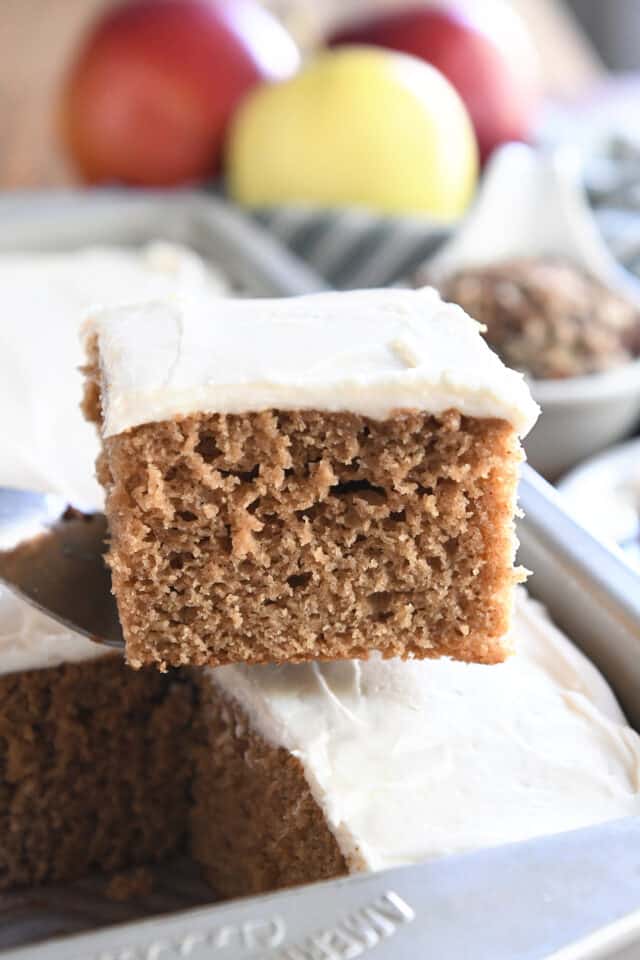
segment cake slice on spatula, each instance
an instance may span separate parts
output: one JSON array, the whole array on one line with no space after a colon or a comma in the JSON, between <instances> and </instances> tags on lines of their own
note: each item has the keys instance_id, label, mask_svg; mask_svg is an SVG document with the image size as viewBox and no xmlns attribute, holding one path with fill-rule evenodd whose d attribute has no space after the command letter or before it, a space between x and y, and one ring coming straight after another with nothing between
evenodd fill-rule
<instances>
[{"instance_id":1,"label":"cake slice on spatula","mask_svg":"<svg viewBox=\"0 0 640 960\"><path fill-rule=\"evenodd\" d=\"M520 439L534 423L538 411L521 376L505 367L484 343L479 326L457 307L443 303L434 290L424 289L321 294L280 300L213 300L155 302L105 311L89 320L86 411L100 426L104 444L98 471L107 495L106 508L111 534L109 561L130 665L207 665L363 658L375 649L385 657L450 658L485 663L501 662L509 653L508 630L516 572L514 523Z\"/></svg>"}]
</instances>

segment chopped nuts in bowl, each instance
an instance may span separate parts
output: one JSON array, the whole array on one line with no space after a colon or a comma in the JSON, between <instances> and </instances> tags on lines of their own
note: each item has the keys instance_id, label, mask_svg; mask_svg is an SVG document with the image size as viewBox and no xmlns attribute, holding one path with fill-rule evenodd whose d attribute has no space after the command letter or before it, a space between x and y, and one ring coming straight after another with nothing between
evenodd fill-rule
<instances>
[{"instance_id":1,"label":"chopped nuts in bowl","mask_svg":"<svg viewBox=\"0 0 640 960\"><path fill-rule=\"evenodd\" d=\"M522 371L534 380L561 379L598 373L625 365L640 356L640 314L635 306L566 261L553 258L521 258L455 273L441 285L442 296L459 304L487 328L485 336L492 347L507 364Z\"/></svg>"},{"instance_id":2,"label":"chopped nuts in bowl","mask_svg":"<svg viewBox=\"0 0 640 960\"><path fill-rule=\"evenodd\" d=\"M523 372L530 381L532 393L544 412L527 443L527 454L534 467L554 478L576 463L627 434L640 415L640 313L636 307L567 260L547 257L523 257L466 269L453 274L438 284L443 298L458 303L486 327L486 339L508 365Z\"/></svg>"}]
</instances>

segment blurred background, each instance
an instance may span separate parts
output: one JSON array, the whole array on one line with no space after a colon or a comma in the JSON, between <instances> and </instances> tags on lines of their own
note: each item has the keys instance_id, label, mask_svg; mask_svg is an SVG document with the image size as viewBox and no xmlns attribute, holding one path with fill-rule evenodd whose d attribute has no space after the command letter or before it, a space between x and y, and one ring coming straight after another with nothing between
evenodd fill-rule
<instances>
[{"instance_id":1,"label":"blurred background","mask_svg":"<svg viewBox=\"0 0 640 960\"><path fill-rule=\"evenodd\" d=\"M113 5L113 0L1 0L0 15L0 179L4 187L45 186L69 181L72 176L54 137L55 106L61 80L82 35L106 7ZM512 5L524 16L544 62L544 81L550 95L564 97L586 93L605 77L606 68L617 71L640 68L640 0L572 0L567 5L557 0L513 0ZM285 21L305 50L316 44L328 25L370 8L407 6L402 0L264 0Z\"/></svg>"},{"instance_id":2,"label":"blurred background","mask_svg":"<svg viewBox=\"0 0 640 960\"><path fill-rule=\"evenodd\" d=\"M607 67L612 70L632 70L640 68L640 47L638 40L640 29L640 6L636 0L615 0L607 3L600 0L569 0L569 4L573 12L592 40Z\"/></svg>"}]
</instances>

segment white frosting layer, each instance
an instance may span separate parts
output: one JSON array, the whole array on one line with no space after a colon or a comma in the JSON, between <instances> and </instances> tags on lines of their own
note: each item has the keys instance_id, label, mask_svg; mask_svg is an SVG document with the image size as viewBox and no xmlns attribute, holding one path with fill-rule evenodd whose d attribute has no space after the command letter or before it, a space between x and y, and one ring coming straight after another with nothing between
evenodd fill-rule
<instances>
[{"instance_id":1,"label":"white frosting layer","mask_svg":"<svg viewBox=\"0 0 640 960\"><path fill-rule=\"evenodd\" d=\"M514 627L518 654L503 665L489 667L444 661L384 661L376 657L366 662L316 663L294 666L225 667L209 672L212 681L240 702L255 729L271 744L285 747L301 760L313 794L351 867L377 869L571 829L640 812L640 737L629 728L607 684L595 668L550 622L540 607L520 592Z\"/></svg>"},{"instance_id":2,"label":"white frosting layer","mask_svg":"<svg viewBox=\"0 0 640 960\"><path fill-rule=\"evenodd\" d=\"M49 254L1 254L0 259L0 287L3 301L0 342L0 485L30 488L62 494L80 507L95 508L102 504L102 493L94 478L94 465L99 445L94 426L86 423L79 408L82 395L82 377L78 369L85 360L79 331L89 309L149 298L192 295L209 296L222 291L224 285L192 252L161 242L141 251L114 248L88 249L73 253Z\"/></svg>"},{"instance_id":3,"label":"white frosting layer","mask_svg":"<svg viewBox=\"0 0 640 960\"><path fill-rule=\"evenodd\" d=\"M509 420L523 436L535 422L538 410L521 375L506 368L483 340L479 326L457 306L443 303L433 289L417 291L396 289L323 294L279 300L245 300L191 301L187 304L159 302L102 312L92 318L87 329L98 336L103 378L104 433L107 437L141 424L202 412L238 413L272 408L348 411L383 420L395 410L414 408L437 414L452 407L475 417L496 417Z\"/></svg>"},{"instance_id":4,"label":"white frosting layer","mask_svg":"<svg viewBox=\"0 0 640 960\"><path fill-rule=\"evenodd\" d=\"M90 660L114 652L107 647L94 643L70 631L51 618L37 611L4 587L0 585L0 675L57 666L63 663Z\"/></svg>"}]
</instances>

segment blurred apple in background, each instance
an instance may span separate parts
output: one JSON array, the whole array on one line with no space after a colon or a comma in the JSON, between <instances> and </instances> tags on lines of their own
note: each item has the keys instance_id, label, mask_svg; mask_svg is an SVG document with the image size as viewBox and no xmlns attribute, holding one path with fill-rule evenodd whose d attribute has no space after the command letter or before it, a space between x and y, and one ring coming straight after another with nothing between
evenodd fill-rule
<instances>
[{"instance_id":1,"label":"blurred apple in background","mask_svg":"<svg viewBox=\"0 0 640 960\"><path fill-rule=\"evenodd\" d=\"M233 199L253 207L298 204L319 207L354 206L391 214L426 213L443 220L455 219L464 211L475 189L477 172L477 149L471 123L459 96L439 72L413 57L371 47L348 47L322 53L291 80L257 89L243 102L232 124L227 159L227 181Z\"/></svg>"},{"instance_id":2,"label":"blurred apple in background","mask_svg":"<svg viewBox=\"0 0 640 960\"><path fill-rule=\"evenodd\" d=\"M522 22L511 8L501 0L492 0L472 3L468 1L459 3L415 4L402 8L378 13L342 26L328 39L331 46L356 43L371 44L412 54L435 66L448 78L462 98L472 118L483 161L499 144L512 140L526 140L530 134L541 96L541 85L538 75L536 53Z\"/></svg>"},{"instance_id":3,"label":"blurred apple in background","mask_svg":"<svg viewBox=\"0 0 640 960\"><path fill-rule=\"evenodd\" d=\"M90 183L117 181L140 185L165 185L197 181L219 171L220 155L228 122L239 101L260 81L286 78L299 67L297 46L275 17L253 0L135 0L108 11L87 38L70 73L63 98L62 133L69 151L81 175Z\"/></svg>"}]
</instances>

